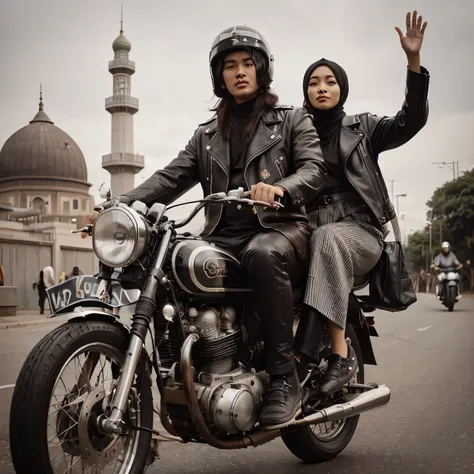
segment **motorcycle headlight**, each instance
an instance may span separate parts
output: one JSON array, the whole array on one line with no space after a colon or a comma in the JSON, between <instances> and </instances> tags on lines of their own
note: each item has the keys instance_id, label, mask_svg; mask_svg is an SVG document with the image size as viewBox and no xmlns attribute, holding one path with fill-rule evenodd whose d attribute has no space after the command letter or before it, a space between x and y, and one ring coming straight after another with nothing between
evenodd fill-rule
<instances>
[{"instance_id":1,"label":"motorcycle headlight","mask_svg":"<svg viewBox=\"0 0 474 474\"><path fill-rule=\"evenodd\" d=\"M98 259L104 264L112 268L125 267L131 264L143 253L148 237L148 232L145 220L134 210L124 206L108 208L99 214L94 223L93 232L93 245L94 251Z\"/></svg>"},{"instance_id":2,"label":"motorcycle headlight","mask_svg":"<svg viewBox=\"0 0 474 474\"><path fill-rule=\"evenodd\" d=\"M458 274L455 272L449 272L447 276L447 279L450 280L456 280L458 278Z\"/></svg>"},{"instance_id":3,"label":"motorcycle headlight","mask_svg":"<svg viewBox=\"0 0 474 474\"><path fill-rule=\"evenodd\" d=\"M444 280L446 278L446 274L443 272L438 275L438 279L440 282Z\"/></svg>"}]
</instances>

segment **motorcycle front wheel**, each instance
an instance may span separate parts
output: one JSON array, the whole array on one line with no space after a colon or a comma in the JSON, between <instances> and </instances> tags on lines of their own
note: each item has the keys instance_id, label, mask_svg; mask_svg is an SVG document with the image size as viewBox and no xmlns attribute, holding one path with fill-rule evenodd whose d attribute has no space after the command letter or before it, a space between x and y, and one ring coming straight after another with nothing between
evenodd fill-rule
<instances>
[{"instance_id":1,"label":"motorcycle front wheel","mask_svg":"<svg viewBox=\"0 0 474 474\"><path fill-rule=\"evenodd\" d=\"M319 463L331 460L346 448L355 433L359 420L359 416L354 416L349 418L315 425L303 426L282 435L282 439L288 449L297 457L303 461L310 463ZM358 361L358 370L354 377L354 381L360 383L364 383L364 365L360 345L356 334L351 324L348 324L346 328L346 337L351 339L350 340Z\"/></svg>"},{"instance_id":2,"label":"motorcycle front wheel","mask_svg":"<svg viewBox=\"0 0 474 474\"><path fill-rule=\"evenodd\" d=\"M146 364L141 361L131 391L125 416L123 433L118 435L102 432L97 426L97 418L110 412L110 404L128 345L129 339L126 330L118 325L97 321L79 321L65 324L55 329L41 340L29 354L21 370L14 390L10 414L10 446L13 463L17 474L77 474L81 473L108 474L141 474L146 465L151 439L150 432L136 430L140 427L151 429L153 425L153 400Z\"/></svg>"},{"instance_id":3,"label":"motorcycle front wheel","mask_svg":"<svg viewBox=\"0 0 474 474\"><path fill-rule=\"evenodd\" d=\"M451 287L448 287L448 296L447 307L449 312L451 312L453 311L456 300L457 292L457 288L453 286L449 286Z\"/></svg>"}]
</instances>

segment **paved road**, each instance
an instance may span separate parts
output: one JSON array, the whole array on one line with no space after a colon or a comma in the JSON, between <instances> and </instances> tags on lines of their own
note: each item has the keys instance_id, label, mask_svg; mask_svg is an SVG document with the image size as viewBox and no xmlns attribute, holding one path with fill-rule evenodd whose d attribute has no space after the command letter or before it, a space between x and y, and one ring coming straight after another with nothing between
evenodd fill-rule
<instances>
[{"instance_id":1,"label":"paved road","mask_svg":"<svg viewBox=\"0 0 474 474\"><path fill-rule=\"evenodd\" d=\"M256 449L250 448L244 451L224 452L202 445L165 442L161 445L161 460L149 470L150 474L166 473L171 474L193 473L200 474L290 474L395 473L446 474L474 473L474 346L472 342L474 331L474 298L465 297L457 306L454 313L449 313L431 296L422 294L417 304L404 313L394 314L380 312L376 314L376 325L381 337L373 340L379 365L367 369L368 379L387 384L392 390L392 401L385 408L363 415L357 433L346 451L331 463L316 466L306 465L299 461L277 440ZM36 327L4 330L0 332L0 386L14 384L18 371L29 349L51 328ZM12 388L0 388L0 474L12 474L8 450L8 413Z\"/></svg>"}]
</instances>

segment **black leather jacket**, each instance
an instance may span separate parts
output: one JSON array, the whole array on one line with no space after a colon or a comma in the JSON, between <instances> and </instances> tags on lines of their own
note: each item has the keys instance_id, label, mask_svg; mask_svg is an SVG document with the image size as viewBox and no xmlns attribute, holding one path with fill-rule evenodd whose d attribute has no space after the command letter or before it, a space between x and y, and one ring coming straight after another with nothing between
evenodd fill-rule
<instances>
[{"instance_id":1,"label":"black leather jacket","mask_svg":"<svg viewBox=\"0 0 474 474\"><path fill-rule=\"evenodd\" d=\"M307 253L308 238L310 231L304 209L304 205L316 196L322 187L326 178L326 171L317 133L310 117L304 109L280 106L263 115L257 130L248 147L246 159L245 178L248 188L261 181L270 184L282 186L286 191L287 202L284 209L279 210L257 207L258 218L263 227L278 230L288 237L294 244L301 256ZM223 139L218 131L216 117L199 126L184 150L180 151L177 157L162 170L156 171L151 177L136 188L124 194L132 201L139 200L149 205L155 202L169 204L198 183L202 185L204 196L218 192L227 192L230 172L230 162L229 143ZM222 206L206 206L205 216L206 220L202 236L209 236L214 230L219 222L222 212Z\"/></svg>"},{"instance_id":2,"label":"black leather jacket","mask_svg":"<svg viewBox=\"0 0 474 474\"><path fill-rule=\"evenodd\" d=\"M425 68L421 68L421 74L407 70L406 91L405 100L400 111L393 117L380 117L367 113L343 117L340 140L340 155L343 159L346 176L353 187L367 205L374 218L374 225L381 230L387 222L394 217L394 211L378 163L378 156L381 152L396 148L406 143L418 133L426 124L428 116L428 104L427 97L429 82L429 73ZM308 213L315 209L318 201L314 201L307 206Z\"/></svg>"}]
</instances>

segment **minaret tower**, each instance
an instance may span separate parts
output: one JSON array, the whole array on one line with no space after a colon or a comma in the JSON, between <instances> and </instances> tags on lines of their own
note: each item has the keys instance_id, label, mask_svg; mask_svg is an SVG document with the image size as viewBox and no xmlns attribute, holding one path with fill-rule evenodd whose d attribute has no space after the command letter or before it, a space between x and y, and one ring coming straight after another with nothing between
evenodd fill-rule
<instances>
[{"instance_id":1,"label":"minaret tower","mask_svg":"<svg viewBox=\"0 0 474 474\"><path fill-rule=\"evenodd\" d=\"M131 96L131 77L135 72L135 63L129 60L129 53L131 49L131 42L123 35L123 10L122 12L120 33L113 43L112 47L114 51L114 60L109 62L109 71L113 76L113 96L105 99L105 108L111 115L112 130L111 139L111 153L102 157L102 167L111 173L111 186L112 196L117 196L134 188L135 175L144 167L144 156L134 153L133 124L133 116L139 109L139 102L137 98Z\"/></svg>"}]
</instances>

